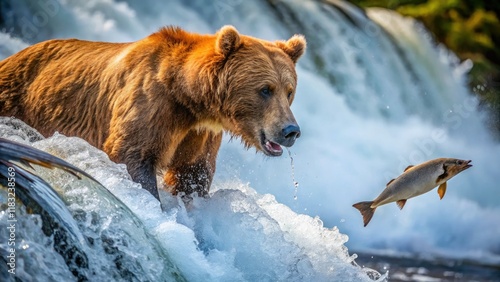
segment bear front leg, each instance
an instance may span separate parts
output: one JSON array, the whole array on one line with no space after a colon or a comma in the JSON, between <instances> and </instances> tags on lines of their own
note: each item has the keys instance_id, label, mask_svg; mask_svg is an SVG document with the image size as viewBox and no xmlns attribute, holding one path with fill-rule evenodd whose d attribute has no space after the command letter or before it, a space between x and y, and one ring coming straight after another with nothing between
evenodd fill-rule
<instances>
[{"instance_id":1,"label":"bear front leg","mask_svg":"<svg viewBox=\"0 0 500 282\"><path fill-rule=\"evenodd\" d=\"M133 181L142 185L142 188L147 190L156 198L160 200L157 186L156 175L156 154L150 151L151 146L144 140L133 140L134 138L127 139L125 134L121 135L112 133L103 146L104 151L109 155L110 159L117 163L124 163L127 165L127 169Z\"/></svg>"},{"instance_id":2,"label":"bear front leg","mask_svg":"<svg viewBox=\"0 0 500 282\"><path fill-rule=\"evenodd\" d=\"M153 160L143 160L142 162L136 165L130 165L130 168L128 169L129 173L134 181L141 184L143 189L145 189L151 193L151 194L160 201L156 178L155 167Z\"/></svg>"},{"instance_id":3,"label":"bear front leg","mask_svg":"<svg viewBox=\"0 0 500 282\"><path fill-rule=\"evenodd\" d=\"M174 196L181 192L190 195L195 192L200 196L204 197L208 196L209 189L212 181L215 170L217 153L221 143L222 137L222 133L217 133L206 131L191 131L183 140L178 147L171 162L168 166L164 179L168 189Z\"/></svg>"}]
</instances>

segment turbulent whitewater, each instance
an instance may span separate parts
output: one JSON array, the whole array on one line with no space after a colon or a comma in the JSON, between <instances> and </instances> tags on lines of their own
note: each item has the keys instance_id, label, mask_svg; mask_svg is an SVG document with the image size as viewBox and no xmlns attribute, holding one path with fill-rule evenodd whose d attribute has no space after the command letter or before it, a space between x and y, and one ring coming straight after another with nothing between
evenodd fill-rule
<instances>
[{"instance_id":1,"label":"turbulent whitewater","mask_svg":"<svg viewBox=\"0 0 500 282\"><path fill-rule=\"evenodd\" d=\"M165 25L178 25L193 32L213 33L223 25L232 24L242 33L270 40L288 38L295 33L303 33L309 42L306 57L298 65L298 90L292 109L304 133L291 150L293 169L287 156L275 159L266 158L252 150L245 151L238 140L222 144L211 199L196 199L189 208L169 194L162 195L166 212L161 212L161 205L131 181L123 166L110 162L104 154L79 139L59 135L33 143L11 130L2 131L2 136L27 143L63 158L83 169L99 180L110 193L95 187L83 186L69 177L49 171L36 170L58 187L63 199L74 199L75 203L67 206L85 236L102 240L83 250L96 260L81 272L91 278L120 277L154 280L162 273L178 273L188 281L321 280L358 281L369 277L364 270L351 264L357 251L430 258L440 257L473 260L482 264L500 265L500 207L497 164L500 157L500 146L487 129L488 115L478 109L478 101L466 86L466 75L471 63L461 62L443 46L437 46L424 28L414 21L385 10L371 9L365 13L345 2L330 0L243 1L239 0L196 1L112 0L79 1L65 0L7 0L0 3L0 60L35 42L56 37L111 41L132 41L144 37ZM408 201L402 212L394 205L381 211L365 229L359 213L350 205L376 196L389 180L401 174L406 166L439 157L449 157L472 160L475 167L449 182L446 197L441 201L435 192ZM23 233L26 239L24 274L45 277L73 277L57 252L51 252L52 239L40 233L40 219L35 215L25 214ZM101 200L107 203L93 216ZM85 217L75 216L81 208ZM124 274L123 269L131 269L132 274ZM378 277L375 272L369 272L371 277ZM476 85L478 90L488 86Z\"/></svg>"},{"instance_id":2,"label":"turbulent whitewater","mask_svg":"<svg viewBox=\"0 0 500 282\"><path fill-rule=\"evenodd\" d=\"M247 185L237 181L214 186L211 199L197 198L186 208L183 201L166 193L161 195L165 213L155 198L137 184L133 183L124 166L110 161L106 154L81 139L57 134L47 139L42 139L39 134L20 121L0 117L0 137L27 144L62 158L90 174L103 185L79 179L65 172L37 167L31 170L50 183L68 209L67 213L60 212L64 226L78 226L75 236L62 236L53 229L54 234L45 234L43 227L44 214L31 214L26 211L30 208L18 203L16 211L17 229L15 240L17 244L16 277L24 281L69 281L77 278L81 281L104 281L113 280L136 281L342 281L350 280L365 281L381 277L377 272L357 266L353 263L355 256L350 255L344 244L347 240L347 236L339 232L337 228L326 229L320 219L298 214L278 202L269 194L261 195ZM4 209L0 214L0 234L7 239L7 213ZM2 262L3 281L11 280L15 276L9 276ZM0 198L3 203L7 202L7 193L1 189ZM7 242L1 242L3 253L7 252ZM41 208L57 203L53 200ZM57 248L66 248L62 255Z\"/></svg>"}]
</instances>

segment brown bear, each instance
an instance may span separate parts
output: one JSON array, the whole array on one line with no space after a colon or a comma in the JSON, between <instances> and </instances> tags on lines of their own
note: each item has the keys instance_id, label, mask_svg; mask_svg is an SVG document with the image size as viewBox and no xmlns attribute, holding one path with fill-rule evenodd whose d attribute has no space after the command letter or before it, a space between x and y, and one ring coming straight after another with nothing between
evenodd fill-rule
<instances>
[{"instance_id":1,"label":"brown bear","mask_svg":"<svg viewBox=\"0 0 500 282\"><path fill-rule=\"evenodd\" d=\"M301 132L290 109L297 83L295 65L307 46L303 36L295 35L288 40L271 42L240 34L233 26L224 26L214 36L191 33L175 27L166 27L139 41L128 43L91 42L73 39L45 41L29 47L0 62L0 115L17 117L47 136L57 131L68 136L78 136L106 152L113 161L126 164L131 177L159 199L155 173L165 171L164 179L168 190L174 194L181 192L206 196L214 174L217 154L224 131L241 138L247 148L252 146L270 156L282 155L282 146L291 147Z\"/></svg>"}]
</instances>

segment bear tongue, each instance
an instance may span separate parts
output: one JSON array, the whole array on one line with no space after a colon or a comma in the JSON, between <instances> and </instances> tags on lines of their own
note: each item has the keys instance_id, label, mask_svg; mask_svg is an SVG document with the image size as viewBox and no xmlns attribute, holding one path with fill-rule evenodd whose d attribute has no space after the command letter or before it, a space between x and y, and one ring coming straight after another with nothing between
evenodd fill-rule
<instances>
[{"instance_id":1,"label":"bear tongue","mask_svg":"<svg viewBox=\"0 0 500 282\"><path fill-rule=\"evenodd\" d=\"M265 145L268 150L273 153L281 153L282 151L282 149L280 145L276 143L271 141L267 141Z\"/></svg>"}]
</instances>

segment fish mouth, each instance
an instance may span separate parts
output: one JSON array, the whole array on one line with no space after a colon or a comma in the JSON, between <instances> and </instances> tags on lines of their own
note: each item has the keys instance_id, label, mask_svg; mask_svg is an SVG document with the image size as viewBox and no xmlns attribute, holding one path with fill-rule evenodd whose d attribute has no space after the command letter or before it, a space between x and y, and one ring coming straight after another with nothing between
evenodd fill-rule
<instances>
[{"instance_id":1,"label":"fish mouth","mask_svg":"<svg viewBox=\"0 0 500 282\"><path fill-rule=\"evenodd\" d=\"M459 172L461 172L473 166L471 163L470 165L471 161L472 160L467 160L469 161L464 161L464 163L460 166L458 168Z\"/></svg>"},{"instance_id":2,"label":"fish mouth","mask_svg":"<svg viewBox=\"0 0 500 282\"><path fill-rule=\"evenodd\" d=\"M262 150L266 155L274 157L281 156L283 152L283 150L280 144L269 139L267 139L264 132L261 132L261 146Z\"/></svg>"}]
</instances>

